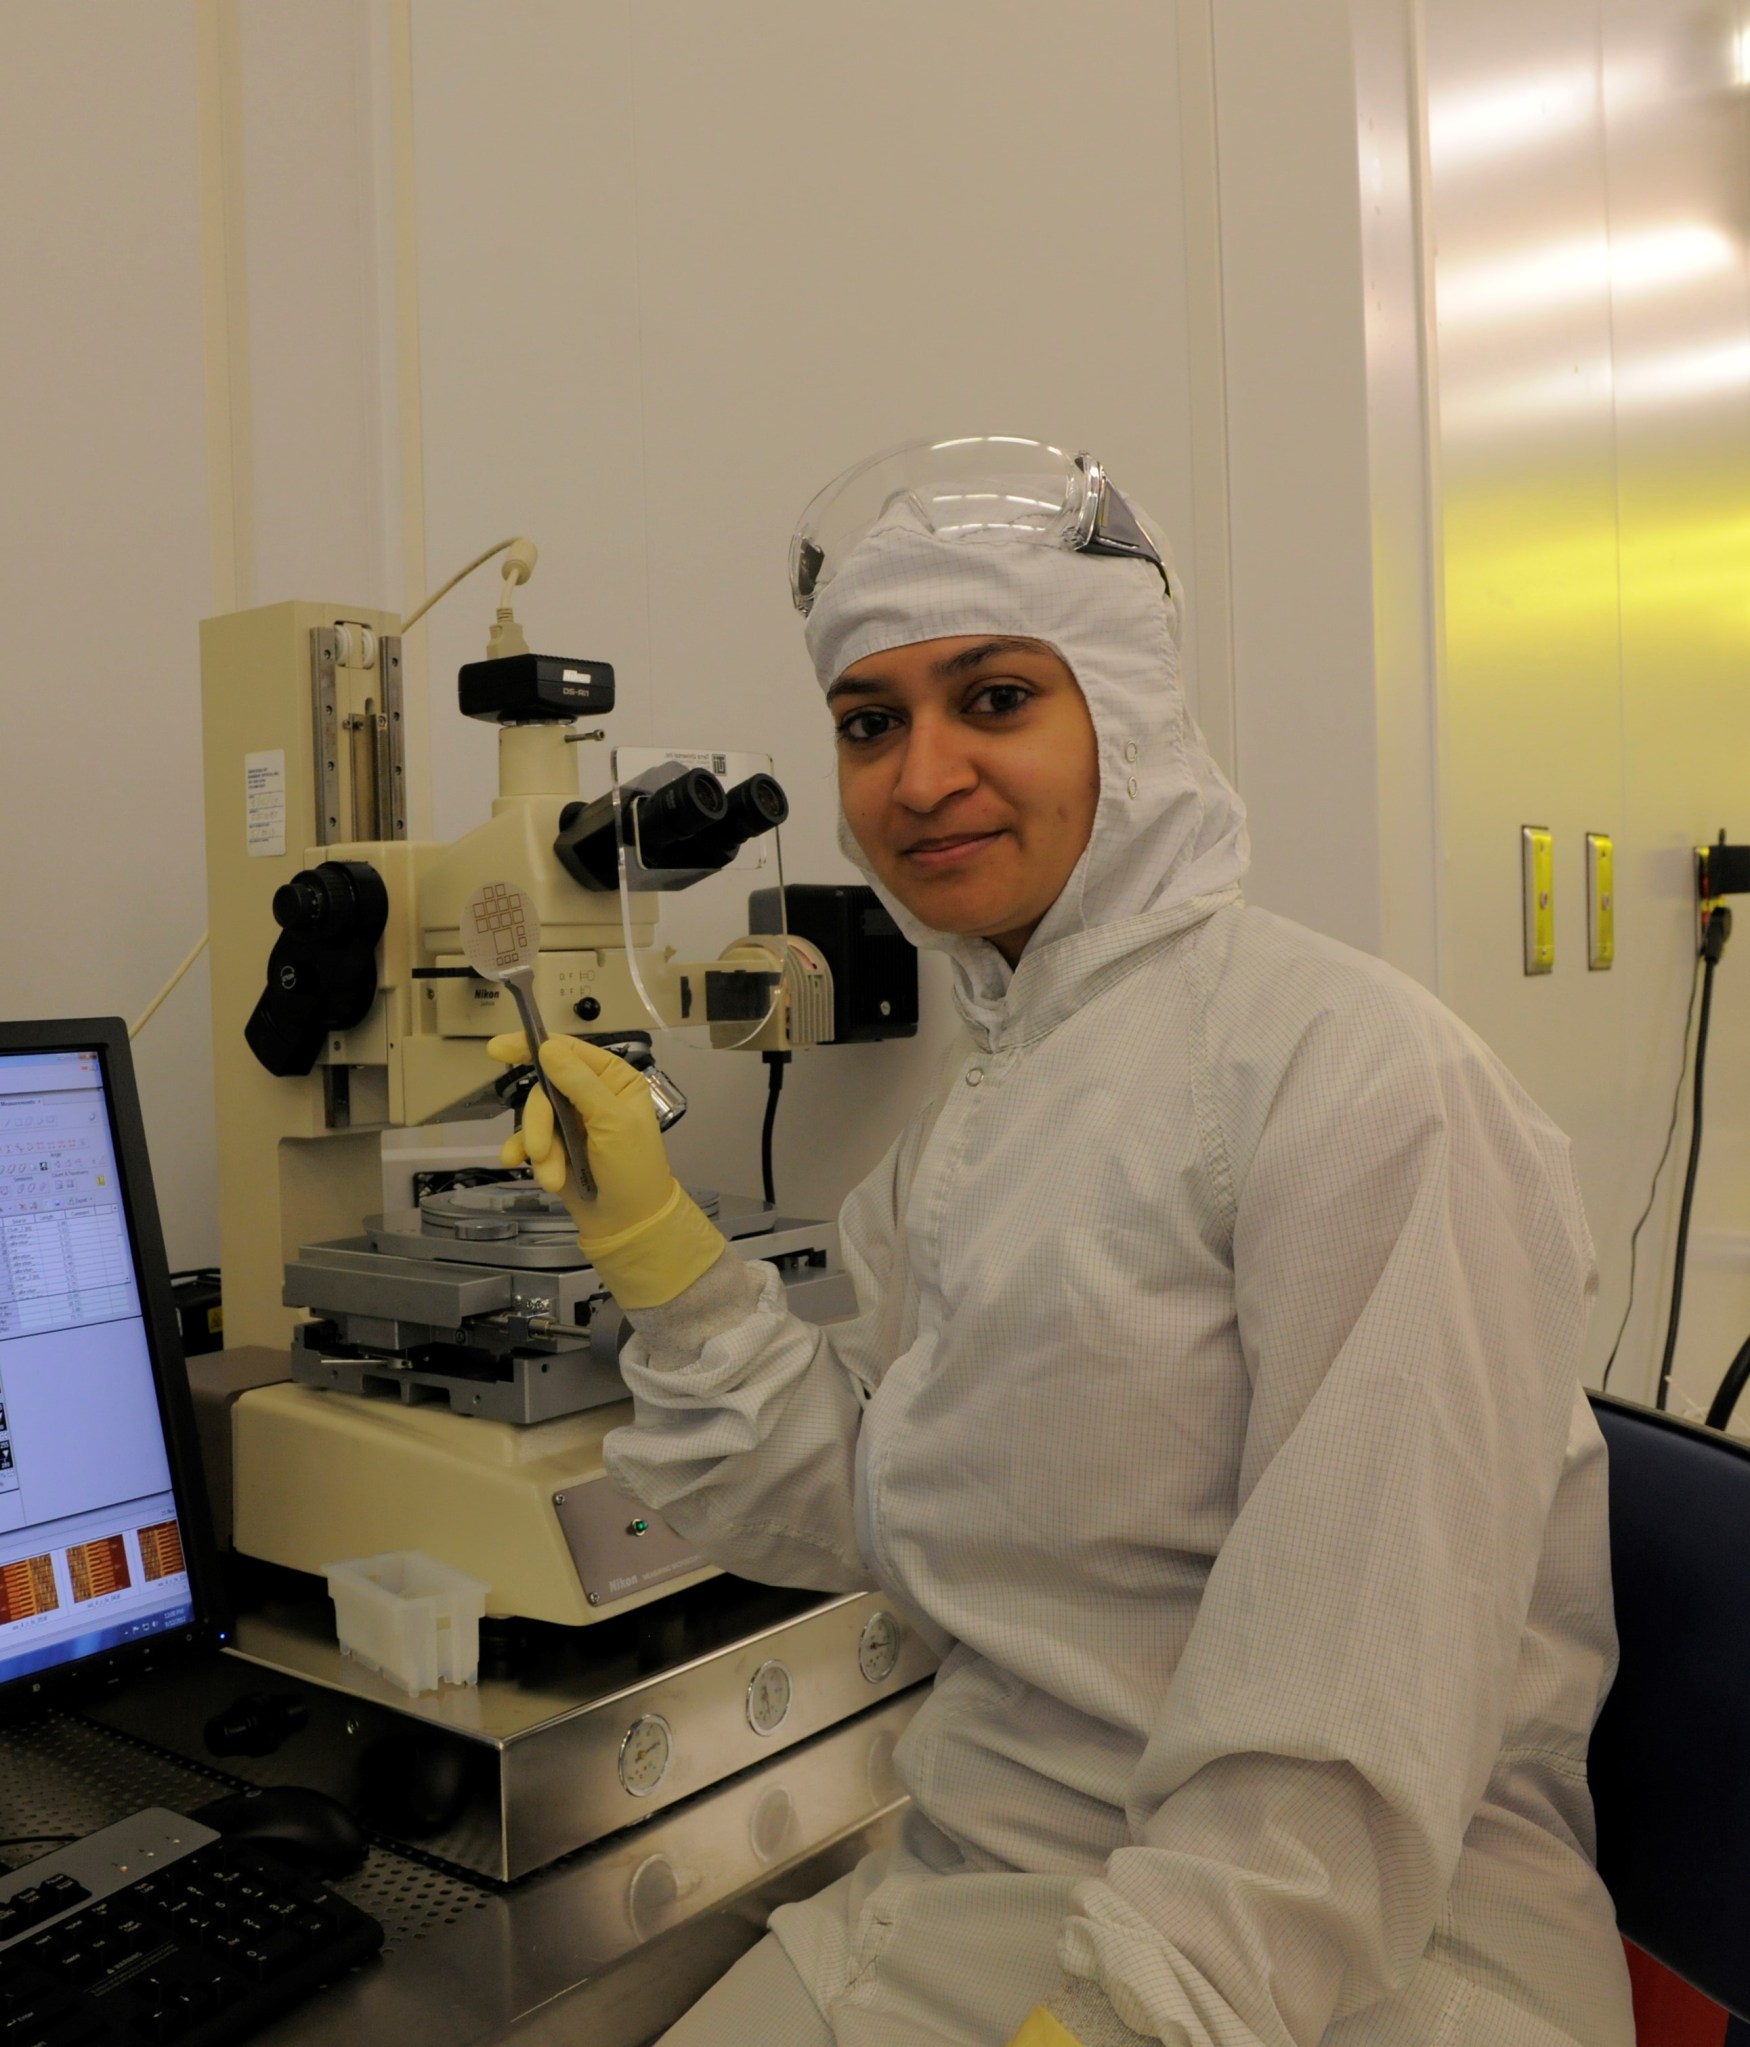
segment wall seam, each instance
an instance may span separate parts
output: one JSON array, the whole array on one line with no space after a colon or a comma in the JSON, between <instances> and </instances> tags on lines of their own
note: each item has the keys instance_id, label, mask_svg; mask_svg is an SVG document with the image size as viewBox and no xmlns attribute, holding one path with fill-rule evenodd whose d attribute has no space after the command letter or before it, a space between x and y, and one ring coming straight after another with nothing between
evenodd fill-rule
<instances>
[{"instance_id":1,"label":"wall seam","mask_svg":"<svg viewBox=\"0 0 1750 2047\"><path fill-rule=\"evenodd\" d=\"M243 211L242 105L239 0L194 0L208 496L209 550L214 611L222 613L248 606L254 600L255 562L253 448L250 421L249 342Z\"/></svg>"},{"instance_id":2,"label":"wall seam","mask_svg":"<svg viewBox=\"0 0 1750 2047\"><path fill-rule=\"evenodd\" d=\"M1409 77L1407 81L1411 251L1417 287L1417 370L1428 577L1424 677L1430 831L1427 863L1433 934L1434 994L1441 997L1449 984L1446 907L1445 837L1446 815L1443 754L1446 684L1445 559L1436 256L1429 118L1426 0L1407 0Z\"/></svg>"},{"instance_id":3,"label":"wall seam","mask_svg":"<svg viewBox=\"0 0 1750 2047\"><path fill-rule=\"evenodd\" d=\"M1233 620L1231 475L1221 223L1219 137L1213 17L1210 0L1178 0L1180 140L1189 316L1188 345L1194 516L1190 602L1195 618L1199 723L1213 754L1237 787L1241 778Z\"/></svg>"},{"instance_id":4,"label":"wall seam","mask_svg":"<svg viewBox=\"0 0 1750 2047\"><path fill-rule=\"evenodd\" d=\"M418 250L418 196L411 0L391 0L389 82L391 137L397 439L399 475L401 614L418 604L426 592L428 575L423 452L423 407ZM410 837L421 837L432 830L429 713L430 698L426 627L422 620L407 637L403 649L403 693L407 728Z\"/></svg>"}]
</instances>

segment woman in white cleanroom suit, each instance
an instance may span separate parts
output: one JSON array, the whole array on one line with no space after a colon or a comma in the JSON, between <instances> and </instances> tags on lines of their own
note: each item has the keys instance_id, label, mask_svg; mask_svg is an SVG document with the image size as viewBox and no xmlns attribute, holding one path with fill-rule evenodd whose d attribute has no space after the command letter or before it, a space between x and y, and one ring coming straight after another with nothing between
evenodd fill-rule
<instances>
[{"instance_id":1,"label":"woman in white cleanroom suit","mask_svg":"<svg viewBox=\"0 0 1750 2047\"><path fill-rule=\"evenodd\" d=\"M612 1473L715 1561L753 1578L838 1592L879 1586L941 1650L942 1670L896 1756L913 1798L899 1840L814 1899L775 1912L769 1936L666 2037L672 2047L1065 2047L1630 2047L1634 2029L1611 1905L1593 1869L1587 1738L1614 1667L1603 1448L1577 1379L1594 1268L1566 1143L1485 1048L1428 994L1380 963L1243 904L1244 811L1206 752L1180 694L1176 590L1119 494L1049 450L966 443L905 451L817 499L795 552L809 648L835 718L847 844L913 938L950 954L964 1033L933 1090L841 1218L859 1317L823 1330L790 1316L777 1274L732 1254L670 1176L642 1080L595 1048L550 1041L543 1061L586 1118L600 1198L568 1192L583 1242L639 1330L623 1359L637 1420L608 1439ZM548 1185L562 1168L538 1094L522 1140Z\"/></svg>"}]
</instances>

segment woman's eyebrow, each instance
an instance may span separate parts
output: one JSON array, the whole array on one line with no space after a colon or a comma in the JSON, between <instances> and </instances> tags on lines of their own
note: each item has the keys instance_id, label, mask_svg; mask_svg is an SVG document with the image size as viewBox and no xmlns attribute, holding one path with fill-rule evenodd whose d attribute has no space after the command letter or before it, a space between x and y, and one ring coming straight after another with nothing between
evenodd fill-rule
<instances>
[{"instance_id":1,"label":"woman's eyebrow","mask_svg":"<svg viewBox=\"0 0 1750 2047\"><path fill-rule=\"evenodd\" d=\"M841 677L830 686L826 694L826 701L830 704L845 696L865 696L878 694L889 685L876 679Z\"/></svg>"}]
</instances>

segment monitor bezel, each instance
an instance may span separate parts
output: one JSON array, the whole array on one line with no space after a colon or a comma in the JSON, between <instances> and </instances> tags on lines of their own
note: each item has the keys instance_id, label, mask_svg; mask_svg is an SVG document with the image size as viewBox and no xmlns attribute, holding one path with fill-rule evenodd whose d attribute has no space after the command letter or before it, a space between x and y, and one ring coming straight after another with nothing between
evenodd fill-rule
<instances>
[{"instance_id":1,"label":"monitor bezel","mask_svg":"<svg viewBox=\"0 0 1750 2047\"><path fill-rule=\"evenodd\" d=\"M194 1612L190 1621L137 1640L0 1681L0 1718L52 1704L70 1704L117 1689L176 1658L212 1651L231 1641L232 1625L212 1518L126 1023L118 1017L96 1018L0 1021L0 1057L34 1053L93 1052L99 1057L126 1223L135 1260L141 1308Z\"/></svg>"}]
</instances>

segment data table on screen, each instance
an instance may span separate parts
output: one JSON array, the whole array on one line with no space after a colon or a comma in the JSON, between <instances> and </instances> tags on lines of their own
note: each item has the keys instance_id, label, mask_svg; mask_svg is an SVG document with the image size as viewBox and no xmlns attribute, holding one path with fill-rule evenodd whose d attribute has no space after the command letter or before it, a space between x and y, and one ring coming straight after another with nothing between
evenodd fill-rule
<instances>
[{"instance_id":1,"label":"data table on screen","mask_svg":"<svg viewBox=\"0 0 1750 2047\"><path fill-rule=\"evenodd\" d=\"M0 1338L103 1322L138 1312L125 1220L118 1204L0 1215Z\"/></svg>"},{"instance_id":2,"label":"data table on screen","mask_svg":"<svg viewBox=\"0 0 1750 2047\"><path fill-rule=\"evenodd\" d=\"M92 1325L138 1313L138 1297L107 1112L94 1076L74 1062L59 1087L0 1094L0 1339Z\"/></svg>"}]
</instances>

